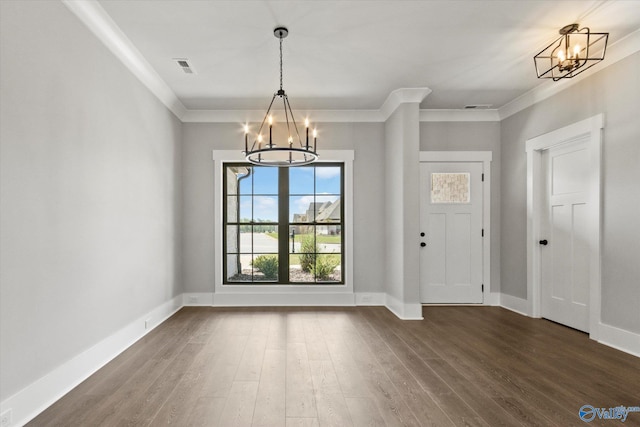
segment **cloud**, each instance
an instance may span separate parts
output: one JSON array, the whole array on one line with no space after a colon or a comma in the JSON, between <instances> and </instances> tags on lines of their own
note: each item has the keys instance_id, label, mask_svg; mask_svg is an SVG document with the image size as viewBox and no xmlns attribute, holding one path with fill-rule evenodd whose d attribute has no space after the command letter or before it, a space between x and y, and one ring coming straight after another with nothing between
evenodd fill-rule
<instances>
[{"instance_id":1,"label":"cloud","mask_svg":"<svg viewBox=\"0 0 640 427\"><path fill-rule=\"evenodd\" d=\"M253 214L255 220L262 220L277 221L278 217L278 205L277 198L265 196L257 196L253 198ZM250 218L252 206L251 198L247 197L242 199L241 208L242 216L246 218Z\"/></svg>"},{"instance_id":2,"label":"cloud","mask_svg":"<svg viewBox=\"0 0 640 427\"><path fill-rule=\"evenodd\" d=\"M316 170L316 177L320 179L328 179L340 176L340 168L338 167L317 167Z\"/></svg>"},{"instance_id":3,"label":"cloud","mask_svg":"<svg viewBox=\"0 0 640 427\"><path fill-rule=\"evenodd\" d=\"M272 197L263 197L265 196L260 197L256 196L255 199L255 204L254 208L267 209L277 208L278 202L277 204L277 199Z\"/></svg>"}]
</instances>

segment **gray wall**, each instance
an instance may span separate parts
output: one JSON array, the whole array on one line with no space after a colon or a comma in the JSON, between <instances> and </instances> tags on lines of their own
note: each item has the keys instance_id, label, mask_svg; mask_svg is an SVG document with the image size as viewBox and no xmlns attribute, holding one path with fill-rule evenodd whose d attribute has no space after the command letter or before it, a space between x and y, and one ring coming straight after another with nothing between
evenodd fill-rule
<instances>
[{"instance_id":1,"label":"gray wall","mask_svg":"<svg viewBox=\"0 0 640 427\"><path fill-rule=\"evenodd\" d=\"M213 288L213 149L239 149L243 137L238 124L181 124L59 1L0 1L0 335L0 401L6 398L181 292L211 292ZM602 112L606 116L603 157L603 217L602 314L604 322L640 334L640 214L640 191L636 188L640 178L640 52L499 123L420 123L420 150L490 150L494 152L492 190L492 290L524 298L526 294L526 161L524 148L525 140ZM403 189L402 199L417 201L416 181L394 176L396 164L409 164L416 145L396 153L392 139L415 139L415 130L399 131L393 126L416 126L418 113L411 111L410 123L322 123L319 149L354 149L354 291L359 292L388 292L406 302L414 302L418 289L413 258L404 258L404 281L396 288L386 282L397 279L391 258L396 254L385 249L395 236L383 239L396 189ZM409 202L403 217L390 222L405 239L397 247L413 249L418 210Z\"/></svg>"},{"instance_id":2,"label":"gray wall","mask_svg":"<svg viewBox=\"0 0 640 427\"><path fill-rule=\"evenodd\" d=\"M501 232L502 272L501 282L502 292L526 299L526 167L525 144L526 140L600 113L606 115L603 144L602 209L602 319L605 323L640 334L640 193L638 187L640 173L640 52L635 54L598 72L556 95L503 120L501 124L502 175L501 180L502 227Z\"/></svg>"},{"instance_id":3,"label":"gray wall","mask_svg":"<svg viewBox=\"0 0 640 427\"><path fill-rule=\"evenodd\" d=\"M384 231L384 209L383 138L383 123L322 123L318 125L319 134L318 143L319 151L347 149L355 151L354 170L354 261L354 292L383 292L385 241L381 238ZM183 260L185 292L214 292L214 228L213 219L214 205L213 182L214 176L212 150L242 150L243 138L240 125L235 123L184 123L183 128L183 142L184 200L183 209L184 255Z\"/></svg>"},{"instance_id":4,"label":"gray wall","mask_svg":"<svg viewBox=\"0 0 640 427\"><path fill-rule=\"evenodd\" d=\"M6 398L183 291L179 283L179 249L180 157L181 123L58 1L18 2L0 1L0 86L1 95L0 167L0 257L0 401Z\"/></svg>"},{"instance_id":5,"label":"gray wall","mask_svg":"<svg viewBox=\"0 0 640 427\"><path fill-rule=\"evenodd\" d=\"M500 135L500 122L421 122L420 127L420 151L492 151L491 174L491 279L491 292L500 292L500 226L501 222L500 201L501 196L500 179L501 164Z\"/></svg>"}]
</instances>

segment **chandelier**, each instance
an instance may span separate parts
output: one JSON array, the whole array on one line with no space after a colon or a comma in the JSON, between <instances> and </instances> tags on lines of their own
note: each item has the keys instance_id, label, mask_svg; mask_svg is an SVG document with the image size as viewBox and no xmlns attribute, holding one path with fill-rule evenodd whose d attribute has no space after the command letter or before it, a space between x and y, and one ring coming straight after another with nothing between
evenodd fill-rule
<instances>
[{"instance_id":1,"label":"chandelier","mask_svg":"<svg viewBox=\"0 0 640 427\"><path fill-rule=\"evenodd\" d=\"M280 88L273 96L253 143L249 147L249 127L246 123L244 127L245 141L245 148L243 152L247 161L256 165L286 167L307 165L317 160L318 156L316 149L317 145L317 129L312 129L313 142L311 146L309 138L309 120L305 118L305 140L304 145L287 96L283 88L282 55L282 40L288 36L288 30L284 27L276 27L273 34L279 39L280 49ZM287 141L283 143L275 144L273 134L273 117L271 110L276 98L282 102L284 118L286 123ZM265 124L268 124L268 142L262 134Z\"/></svg>"},{"instance_id":2,"label":"chandelier","mask_svg":"<svg viewBox=\"0 0 640 427\"><path fill-rule=\"evenodd\" d=\"M574 23L563 27L559 31L560 37L553 42L534 57L535 66L538 78L550 78L556 81L565 78L571 78L581 73L604 59L608 37L608 33L592 33L588 27L580 29L578 24Z\"/></svg>"}]
</instances>

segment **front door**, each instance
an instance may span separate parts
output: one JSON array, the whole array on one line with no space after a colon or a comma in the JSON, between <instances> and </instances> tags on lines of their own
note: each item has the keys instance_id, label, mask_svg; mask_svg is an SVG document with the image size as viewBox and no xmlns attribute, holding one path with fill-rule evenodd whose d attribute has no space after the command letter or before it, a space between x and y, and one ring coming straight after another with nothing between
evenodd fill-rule
<instances>
[{"instance_id":1,"label":"front door","mask_svg":"<svg viewBox=\"0 0 640 427\"><path fill-rule=\"evenodd\" d=\"M543 175L546 182L543 188L544 210L541 220L541 240L539 241L541 254L541 316L585 332L589 332L589 285L590 281L589 214L588 196L589 156L586 136L577 141L543 151L542 159Z\"/></svg>"},{"instance_id":2,"label":"front door","mask_svg":"<svg viewBox=\"0 0 640 427\"><path fill-rule=\"evenodd\" d=\"M422 162L420 166L421 210L420 287L422 303L483 303L482 281L483 273L482 215L483 191L482 174L483 166L482 162Z\"/></svg>"}]
</instances>

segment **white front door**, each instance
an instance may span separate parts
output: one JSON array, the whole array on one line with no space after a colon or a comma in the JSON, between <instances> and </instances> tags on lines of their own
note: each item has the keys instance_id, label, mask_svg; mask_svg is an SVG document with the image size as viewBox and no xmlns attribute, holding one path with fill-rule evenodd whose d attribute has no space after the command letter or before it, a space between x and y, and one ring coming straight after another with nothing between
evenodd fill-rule
<instances>
[{"instance_id":1,"label":"white front door","mask_svg":"<svg viewBox=\"0 0 640 427\"><path fill-rule=\"evenodd\" d=\"M482 279L483 275L482 213L483 193L482 176L483 162L422 162L420 166L421 209L420 214L421 229L420 268L421 303L483 303Z\"/></svg>"},{"instance_id":2,"label":"white front door","mask_svg":"<svg viewBox=\"0 0 640 427\"><path fill-rule=\"evenodd\" d=\"M541 254L541 316L585 332L589 332L589 286L590 278L589 217L590 207L588 203L589 168L588 135L577 141L549 149L544 151L542 157L542 173L545 180L543 195L543 214L541 220L540 248Z\"/></svg>"}]
</instances>

